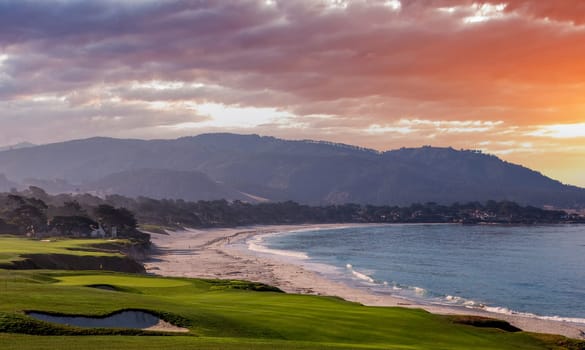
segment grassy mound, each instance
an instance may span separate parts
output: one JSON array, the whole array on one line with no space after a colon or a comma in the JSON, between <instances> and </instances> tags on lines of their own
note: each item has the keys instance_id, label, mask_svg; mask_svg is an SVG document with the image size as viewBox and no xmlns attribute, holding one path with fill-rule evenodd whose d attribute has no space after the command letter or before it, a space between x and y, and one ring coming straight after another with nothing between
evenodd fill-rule
<instances>
[{"instance_id":1,"label":"grassy mound","mask_svg":"<svg viewBox=\"0 0 585 350\"><path fill-rule=\"evenodd\" d=\"M69 239L59 240L55 239L43 241L18 238L14 237L0 237L0 268L9 269L48 269L71 270L100 270L139 273L145 272L144 267L133 259L126 256L122 252L128 249L129 243L125 240L121 240L110 242L102 240L73 240Z\"/></svg>"},{"instance_id":2,"label":"grassy mound","mask_svg":"<svg viewBox=\"0 0 585 350\"><path fill-rule=\"evenodd\" d=\"M210 290L223 290L230 289L243 290L247 290L261 292L272 292L283 293L283 291L276 287L271 286L261 283L253 282L238 280L221 280L205 280L211 285Z\"/></svg>"},{"instance_id":3,"label":"grassy mound","mask_svg":"<svg viewBox=\"0 0 585 350\"><path fill-rule=\"evenodd\" d=\"M59 239L41 240L25 239L21 237L12 237L2 236L0 239L0 264L5 264L15 261L22 260L21 255L28 254L66 254L78 256L122 256L122 254L106 249L96 249L101 245L106 244L107 241L95 239Z\"/></svg>"}]
</instances>

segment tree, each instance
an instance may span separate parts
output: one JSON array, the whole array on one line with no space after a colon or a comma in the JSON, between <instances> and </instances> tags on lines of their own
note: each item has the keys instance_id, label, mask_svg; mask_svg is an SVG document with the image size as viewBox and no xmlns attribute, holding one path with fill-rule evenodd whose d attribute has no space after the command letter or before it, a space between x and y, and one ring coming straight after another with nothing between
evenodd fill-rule
<instances>
[{"instance_id":1,"label":"tree","mask_svg":"<svg viewBox=\"0 0 585 350\"><path fill-rule=\"evenodd\" d=\"M26 204L16 209L11 213L12 215L10 222L20 228L21 232L31 233L35 234L42 231L46 228L47 218L46 214L42 210L35 206Z\"/></svg>"},{"instance_id":2,"label":"tree","mask_svg":"<svg viewBox=\"0 0 585 350\"><path fill-rule=\"evenodd\" d=\"M82 207L78 201L74 200L64 202L63 206L57 207L52 208L51 212L53 217L60 216L87 216L86 210Z\"/></svg>"},{"instance_id":3,"label":"tree","mask_svg":"<svg viewBox=\"0 0 585 350\"><path fill-rule=\"evenodd\" d=\"M137 220L132 212L125 208L114 208L112 205L102 204L97 207L94 211L95 216L97 217L98 221L104 225L111 227L115 226L126 231L131 230L135 230L137 226Z\"/></svg>"},{"instance_id":4,"label":"tree","mask_svg":"<svg viewBox=\"0 0 585 350\"><path fill-rule=\"evenodd\" d=\"M8 224L18 227L18 231L22 233L37 233L46 229L47 217L46 211L48 207L45 202L39 199L22 197L17 195L9 194L4 201L4 208L2 212L2 216Z\"/></svg>"},{"instance_id":5,"label":"tree","mask_svg":"<svg viewBox=\"0 0 585 350\"><path fill-rule=\"evenodd\" d=\"M29 186L28 190L24 192L29 198L37 198L43 201L48 201L50 197L45 190L39 187L35 186Z\"/></svg>"},{"instance_id":6,"label":"tree","mask_svg":"<svg viewBox=\"0 0 585 350\"><path fill-rule=\"evenodd\" d=\"M82 216L55 216L49 226L50 230L57 230L61 235L72 236L80 236L87 233L91 232L92 228L98 225L95 221L89 218Z\"/></svg>"}]
</instances>

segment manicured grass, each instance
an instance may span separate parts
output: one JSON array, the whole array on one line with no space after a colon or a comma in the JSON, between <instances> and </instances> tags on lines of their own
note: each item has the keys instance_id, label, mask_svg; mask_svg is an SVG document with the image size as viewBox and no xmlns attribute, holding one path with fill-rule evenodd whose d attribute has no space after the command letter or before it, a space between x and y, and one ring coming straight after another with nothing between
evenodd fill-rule
<instances>
[{"instance_id":1,"label":"manicured grass","mask_svg":"<svg viewBox=\"0 0 585 350\"><path fill-rule=\"evenodd\" d=\"M150 337L117 336L113 337L96 336L46 337L5 334L0 335L0 349L29 349L55 347L92 349L104 346L107 341L108 348L133 349L191 348L204 349L258 349L281 348L285 349L350 348L361 347L403 349L546 349L539 340L526 333L509 333L499 330L478 328L454 323L445 318L419 310L367 307L333 298L242 290L242 282L234 282L238 289L231 288L230 283L192 279L162 278L114 273L42 271L0 271L0 314L22 315L25 310L47 311L68 314L102 315L118 310L130 308L152 310L188 321L192 336ZM87 285L104 284L119 287L119 291L99 290Z\"/></svg>"},{"instance_id":2,"label":"manicured grass","mask_svg":"<svg viewBox=\"0 0 585 350\"><path fill-rule=\"evenodd\" d=\"M452 318L434 315L421 310L397 308L368 307L334 298L285 294L267 286L241 281L207 280L180 278L162 278L153 276L99 271L6 270L0 269L0 349L155 349L353 349L357 348L386 349L585 349L582 342L566 341L561 337L537 336L520 332L513 333L496 329L475 327L457 322ZM189 334L168 336L154 335L140 331L93 330L58 326L35 320L26 316L25 311L42 311L61 314L80 315L104 315L124 309L149 310L170 322L191 329ZM105 242L101 240L71 240L52 242L41 242L16 238L0 238L0 253L7 259L17 258L22 254L71 254L81 256L110 253L93 251L85 246ZM112 290L99 289L94 286L106 286ZM490 323L483 320L479 324L484 326Z\"/></svg>"},{"instance_id":3,"label":"manicured grass","mask_svg":"<svg viewBox=\"0 0 585 350\"><path fill-rule=\"evenodd\" d=\"M8 263L19 260L22 260L21 255L26 254L64 254L80 256L122 256L120 254L103 251L90 246L108 243L112 243L104 240L92 239L81 239L77 240L65 239L52 239L49 241L34 240L17 237L0 237L0 264ZM124 242L122 239L117 242Z\"/></svg>"},{"instance_id":4,"label":"manicured grass","mask_svg":"<svg viewBox=\"0 0 585 350\"><path fill-rule=\"evenodd\" d=\"M125 350L132 349L155 350L169 349L202 350L216 350L220 349L231 350L270 350L274 349L293 350L326 349L338 350L361 349L414 349L407 346L390 347L383 345L338 344L318 343L273 340L230 338L197 338L175 337L134 337L124 336L106 337L102 336L82 337L77 336L63 337L56 336L52 337L36 337L8 334L0 334L0 347L4 350L41 350L52 349L75 350L81 349L88 350Z\"/></svg>"},{"instance_id":5,"label":"manicured grass","mask_svg":"<svg viewBox=\"0 0 585 350\"><path fill-rule=\"evenodd\" d=\"M96 279L100 281L100 284L110 285L120 287L134 287L157 288L164 288L186 286L191 285L190 281L174 279L146 278L143 276L121 276L113 275L109 276L99 275L82 275L80 276L69 276L59 277L57 285L78 286L85 286L95 284Z\"/></svg>"}]
</instances>

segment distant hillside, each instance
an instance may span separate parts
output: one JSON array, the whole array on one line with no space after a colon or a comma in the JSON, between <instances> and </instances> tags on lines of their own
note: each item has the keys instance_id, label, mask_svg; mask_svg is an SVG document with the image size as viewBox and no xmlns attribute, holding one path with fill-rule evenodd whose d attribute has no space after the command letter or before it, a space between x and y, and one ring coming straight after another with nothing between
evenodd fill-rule
<instances>
[{"instance_id":1,"label":"distant hillside","mask_svg":"<svg viewBox=\"0 0 585 350\"><path fill-rule=\"evenodd\" d=\"M27 148L36 146L36 145L29 142L22 142L17 144L6 146L0 147L0 152L2 151L16 149Z\"/></svg>"},{"instance_id":2,"label":"distant hillside","mask_svg":"<svg viewBox=\"0 0 585 350\"><path fill-rule=\"evenodd\" d=\"M214 181L203 173L194 171L179 171L160 169L136 169L109 175L99 180L85 185L82 189L86 191L99 192L106 194L117 194L132 197L143 196L156 199L173 198L179 198L192 201L205 200L211 200L220 198L232 200L241 200L255 203L254 199L228 187Z\"/></svg>"},{"instance_id":3,"label":"distant hillside","mask_svg":"<svg viewBox=\"0 0 585 350\"><path fill-rule=\"evenodd\" d=\"M12 188L16 188L18 185L18 184L9 180L8 179L4 174L0 174L0 192L7 192L11 190Z\"/></svg>"},{"instance_id":4,"label":"distant hillside","mask_svg":"<svg viewBox=\"0 0 585 350\"><path fill-rule=\"evenodd\" d=\"M383 152L346 145L312 141L290 141L254 135L206 134L172 140L129 140L105 138L93 138L0 152L0 173L4 173L11 181L38 183L59 179L59 183L97 191L116 192L134 196L149 195L159 198L182 198L187 199L208 198L250 199L244 193L275 201L292 200L303 203L318 204L354 202L358 203L407 205L416 202L434 202L448 204L456 202L495 200L509 200L538 206L549 205L566 208L585 208L585 189L564 185L527 168L505 162L494 156L468 151L432 147L412 148Z\"/></svg>"}]
</instances>

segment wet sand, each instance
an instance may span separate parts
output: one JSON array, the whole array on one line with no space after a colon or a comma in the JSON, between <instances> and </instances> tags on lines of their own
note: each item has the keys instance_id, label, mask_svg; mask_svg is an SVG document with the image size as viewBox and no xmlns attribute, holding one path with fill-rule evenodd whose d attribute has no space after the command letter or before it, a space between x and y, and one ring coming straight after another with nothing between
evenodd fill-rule
<instances>
[{"instance_id":1,"label":"wet sand","mask_svg":"<svg viewBox=\"0 0 585 350\"><path fill-rule=\"evenodd\" d=\"M421 308L435 314L474 315L502 319L525 331L543 333L558 334L577 339L585 339L585 324L577 324L563 321L547 320L524 316L488 312L480 309L418 304L411 301L389 295L379 295L335 281L329 280L319 273L311 271L297 264L279 258L257 253L243 248L242 243L257 235L303 229L346 227L350 225L285 225L281 226L262 226L219 229L172 231L168 235L152 234L152 241L155 248L150 260L144 264L149 273L164 276L204 278L237 279L259 282L275 286L288 293L336 296L351 301L370 306L396 306L412 308Z\"/></svg>"}]
</instances>

